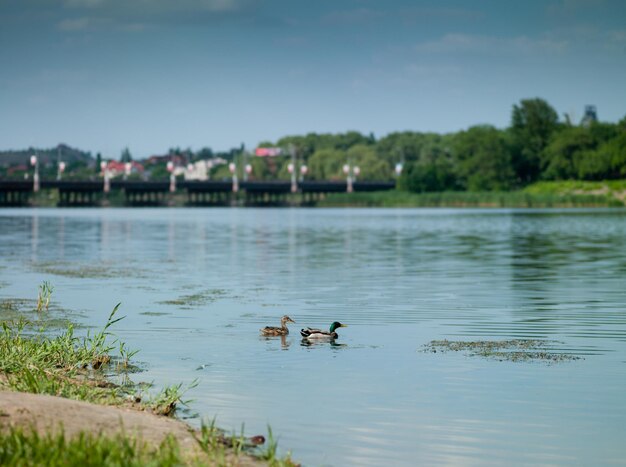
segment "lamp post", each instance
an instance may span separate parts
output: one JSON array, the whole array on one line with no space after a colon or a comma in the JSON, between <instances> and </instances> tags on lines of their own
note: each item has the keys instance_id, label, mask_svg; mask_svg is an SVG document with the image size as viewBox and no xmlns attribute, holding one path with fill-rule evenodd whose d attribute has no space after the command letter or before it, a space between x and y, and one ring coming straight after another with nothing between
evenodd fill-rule
<instances>
[{"instance_id":1,"label":"lamp post","mask_svg":"<svg viewBox=\"0 0 626 467\"><path fill-rule=\"evenodd\" d=\"M103 191L106 193L110 192L110 186L109 173L108 166L107 162L103 161L102 160L100 166L103 173Z\"/></svg>"},{"instance_id":2,"label":"lamp post","mask_svg":"<svg viewBox=\"0 0 626 467\"><path fill-rule=\"evenodd\" d=\"M38 161L38 157L36 155L32 155L30 159L30 164L34 167L33 184L33 190L34 192L38 192L40 188L39 173Z\"/></svg>"},{"instance_id":3,"label":"lamp post","mask_svg":"<svg viewBox=\"0 0 626 467\"><path fill-rule=\"evenodd\" d=\"M173 193L174 192L176 191L176 177L174 173L174 162L172 161L168 161L166 166L167 170L170 174L170 182L169 191Z\"/></svg>"},{"instance_id":4,"label":"lamp post","mask_svg":"<svg viewBox=\"0 0 626 467\"><path fill-rule=\"evenodd\" d=\"M345 164L343 167L343 171L346 176L347 186L347 192L352 194L353 190L353 184L357 178L360 173L360 167L356 166L352 166L349 164Z\"/></svg>"},{"instance_id":5,"label":"lamp post","mask_svg":"<svg viewBox=\"0 0 626 467\"><path fill-rule=\"evenodd\" d=\"M347 188L347 192L350 193L353 191L353 184L351 170L351 166L348 164L344 164L343 169L343 171L346 176Z\"/></svg>"},{"instance_id":6,"label":"lamp post","mask_svg":"<svg viewBox=\"0 0 626 467\"><path fill-rule=\"evenodd\" d=\"M235 194L236 193L238 192L239 188L238 180L236 170L236 164L232 161L229 165L229 171L231 172L232 176L232 190Z\"/></svg>"},{"instance_id":7,"label":"lamp post","mask_svg":"<svg viewBox=\"0 0 626 467\"><path fill-rule=\"evenodd\" d=\"M306 165L302 165L300 168L300 182L303 182L305 176L308 171L308 167Z\"/></svg>"},{"instance_id":8,"label":"lamp post","mask_svg":"<svg viewBox=\"0 0 626 467\"><path fill-rule=\"evenodd\" d=\"M59 182L62 178L62 174L64 171L66 167L66 163L62 161L61 160L58 164L57 180L59 180Z\"/></svg>"},{"instance_id":9,"label":"lamp post","mask_svg":"<svg viewBox=\"0 0 626 467\"><path fill-rule=\"evenodd\" d=\"M251 164L246 164L245 166L244 177L244 181L247 181L250 174L252 174L252 169L253 171Z\"/></svg>"},{"instance_id":10,"label":"lamp post","mask_svg":"<svg viewBox=\"0 0 626 467\"><path fill-rule=\"evenodd\" d=\"M297 184L295 168L296 162L296 149L294 145L290 143L289 150L291 157L291 161L288 166L288 170L291 175L291 192L296 194L297 190Z\"/></svg>"},{"instance_id":11,"label":"lamp post","mask_svg":"<svg viewBox=\"0 0 626 467\"><path fill-rule=\"evenodd\" d=\"M395 168L395 175L399 177L401 173L403 168L403 164L401 163L396 163Z\"/></svg>"}]
</instances>

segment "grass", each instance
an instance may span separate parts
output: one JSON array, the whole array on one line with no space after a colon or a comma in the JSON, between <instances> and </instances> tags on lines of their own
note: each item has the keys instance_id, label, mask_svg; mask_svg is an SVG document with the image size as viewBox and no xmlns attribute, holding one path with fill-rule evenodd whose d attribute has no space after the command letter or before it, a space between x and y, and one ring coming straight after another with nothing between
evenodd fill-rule
<instances>
[{"instance_id":1,"label":"grass","mask_svg":"<svg viewBox=\"0 0 626 467\"><path fill-rule=\"evenodd\" d=\"M38 297L37 302L37 312L41 312L45 308L46 311L48 311L52 293L53 291L53 287L48 281L44 281L39 287Z\"/></svg>"},{"instance_id":2,"label":"grass","mask_svg":"<svg viewBox=\"0 0 626 467\"><path fill-rule=\"evenodd\" d=\"M103 329L93 334L88 332L86 337L80 338L74 335L74 327L71 323L61 334L54 337L47 336L42 328L33 334L28 322L23 319L2 322L2 331L0 335L0 373L4 374L7 380L0 382L0 387L17 391L54 395L96 403L118 405L125 401L131 388L121 387L108 382L102 369L112 361L109 353L114 347L109 341L110 334L108 329L122 318L115 318L119 305L114 308Z\"/></svg>"},{"instance_id":3,"label":"grass","mask_svg":"<svg viewBox=\"0 0 626 467\"><path fill-rule=\"evenodd\" d=\"M88 331L84 337L76 337L74 326L70 324L55 336L47 335L45 329L22 318L2 321L0 333L0 389L57 396L105 405L133 407L172 417L180 406L187 405L189 401L183 399L185 392L197 385L196 381L185 387L181 384L169 386L154 394L146 394L146 385L136 384L129 380L127 373L135 368L131 359L138 353L116 338L110 329L124 317L117 317L119 303L111 312L104 326L96 332ZM244 452L275 466L295 466L289 456L281 458L277 456L276 443L270 431L268 447L259 449L253 439L245 438L243 434L227 436L213 424L204 424L196 436L202 457L189 452L182 453L177 441L169 437L156 449L140 441L123 435L115 436L91 435L87 432L68 439L62 434L39 434L35 431L6 426L0 430L0 465L138 465L236 465L238 456ZM126 376L122 385L114 384L106 378L112 371ZM2 304L11 315L16 311L12 302Z\"/></svg>"},{"instance_id":4,"label":"grass","mask_svg":"<svg viewBox=\"0 0 626 467\"><path fill-rule=\"evenodd\" d=\"M412 193L394 190L383 192L340 193L330 194L323 200L317 203L317 207L471 207L494 208L541 208L564 207L624 207L624 202L614 196L604 193L591 193L595 190L577 191L568 191L529 188L523 191L503 192L448 192L426 193Z\"/></svg>"},{"instance_id":5,"label":"grass","mask_svg":"<svg viewBox=\"0 0 626 467\"><path fill-rule=\"evenodd\" d=\"M166 438L156 450L140 440L125 436L121 434L113 437L83 433L70 439L66 438L63 433L39 435L36 431L13 427L0 432L0 465L7 466L98 466L175 466L189 464L189 460L183 458L177 442L172 438Z\"/></svg>"},{"instance_id":6,"label":"grass","mask_svg":"<svg viewBox=\"0 0 626 467\"><path fill-rule=\"evenodd\" d=\"M245 438L243 434L227 437L215 425L214 421L210 424L204 424L196 438L200 450L196 453L181 449L177 440L172 436L168 436L156 447L134 437L127 436L122 433L113 436L95 435L84 432L70 438L66 437L63 432L40 434L33 429L23 429L19 427L8 427L0 432L0 466L42 466L61 467L77 465L84 466L158 466L163 467L187 465L200 466L225 466L240 465L238 459L242 454L255 452L254 439ZM256 457L273 467L292 467L296 465L288 456L282 458L276 457L276 443L272 442L268 448Z\"/></svg>"}]
</instances>

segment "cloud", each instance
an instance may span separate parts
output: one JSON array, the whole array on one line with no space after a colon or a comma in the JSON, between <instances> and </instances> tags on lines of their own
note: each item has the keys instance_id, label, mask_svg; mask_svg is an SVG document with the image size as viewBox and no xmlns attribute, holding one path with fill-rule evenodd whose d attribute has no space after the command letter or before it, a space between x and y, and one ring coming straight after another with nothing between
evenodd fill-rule
<instances>
[{"instance_id":1,"label":"cloud","mask_svg":"<svg viewBox=\"0 0 626 467\"><path fill-rule=\"evenodd\" d=\"M64 19L57 24L57 29L67 32L72 32L86 30L90 25L90 20L86 16L81 18Z\"/></svg>"},{"instance_id":2,"label":"cloud","mask_svg":"<svg viewBox=\"0 0 626 467\"><path fill-rule=\"evenodd\" d=\"M622 30L617 30L609 31L608 34L609 39L613 42L621 43L625 43L626 41L626 29Z\"/></svg>"},{"instance_id":3,"label":"cloud","mask_svg":"<svg viewBox=\"0 0 626 467\"><path fill-rule=\"evenodd\" d=\"M568 44L567 40L541 39L533 39L526 36L520 36L508 38L492 36L452 33L445 35L439 39L420 43L414 49L420 53L435 54L462 53L489 55L512 54L561 53L567 48Z\"/></svg>"},{"instance_id":4,"label":"cloud","mask_svg":"<svg viewBox=\"0 0 626 467\"><path fill-rule=\"evenodd\" d=\"M146 15L185 12L225 12L238 10L248 3L247 0L180 0L176 1L164 0L64 0L63 5L69 9L84 9L99 10L110 13L119 12L117 13L130 12L134 13L141 12Z\"/></svg>"},{"instance_id":5,"label":"cloud","mask_svg":"<svg viewBox=\"0 0 626 467\"><path fill-rule=\"evenodd\" d=\"M591 9L596 9L604 7L607 3L606 0L560 0L547 6L548 12L554 14L569 14L576 13L582 10Z\"/></svg>"},{"instance_id":6,"label":"cloud","mask_svg":"<svg viewBox=\"0 0 626 467\"><path fill-rule=\"evenodd\" d=\"M164 0L63 0L59 3L63 6L60 11L69 17L57 22L57 29L64 32L95 31L110 30L128 32L141 32L154 25L171 24L199 24L206 22L231 18L235 19L247 15L249 7L253 6L257 0L180 0L176 1Z\"/></svg>"},{"instance_id":7,"label":"cloud","mask_svg":"<svg viewBox=\"0 0 626 467\"><path fill-rule=\"evenodd\" d=\"M101 6L104 4L105 0L64 0L64 6L68 8L93 8Z\"/></svg>"},{"instance_id":8,"label":"cloud","mask_svg":"<svg viewBox=\"0 0 626 467\"><path fill-rule=\"evenodd\" d=\"M381 19L386 13L381 11L364 8L350 10L336 11L327 14L322 20L323 22L331 24L354 24L375 22Z\"/></svg>"}]
</instances>

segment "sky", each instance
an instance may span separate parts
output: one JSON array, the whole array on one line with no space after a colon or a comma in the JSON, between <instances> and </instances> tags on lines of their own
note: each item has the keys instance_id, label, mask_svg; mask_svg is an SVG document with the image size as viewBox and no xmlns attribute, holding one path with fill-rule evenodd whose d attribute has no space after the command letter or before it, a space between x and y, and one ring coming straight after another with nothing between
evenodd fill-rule
<instances>
[{"instance_id":1,"label":"sky","mask_svg":"<svg viewBox=\"0 0 626 467\"><path fill-rule=\"evenodd\" d=\"M587 104L597 106L599 120L615 122L626 116L626 2L622 0L479 0L473 1L423 0L0 0L0 149L50 148L62 143L116 159L127 146L135 159L165 153L172 147L223 150L243 144L250 150L261 142L296 134L356 131L381 137L396 131L455 132L481 123L503 128L509 125L512 106L522 99L540 97L552 105L563 118L564 113L579 121Z\"/></svg>"}]
</instances>

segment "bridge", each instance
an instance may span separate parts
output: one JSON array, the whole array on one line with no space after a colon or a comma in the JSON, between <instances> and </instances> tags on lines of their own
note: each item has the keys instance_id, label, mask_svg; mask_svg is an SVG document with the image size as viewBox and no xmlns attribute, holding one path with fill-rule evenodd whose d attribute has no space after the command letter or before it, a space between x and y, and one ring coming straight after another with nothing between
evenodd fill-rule
<instances>
[{"instance_id":1,"label":"bridge","mask_svg":"<svg viewBox=\"0 0 626 467\"><path fill-rule=\"evenodd\" d=\"M302 181L295 184L289 181L245 181L240 183L228 181L148 181L114 180L107 182L100 180L73 181L69 180L42 180L37 187L32 180L0 180L0 206L30 206L33 193L39 189L58 190L58 206L100 206L111 196L123 195L125 206L166 206L176 193L186 193L186 204L190 206L229 206L241 204L251 206L290 205L313 205L328 194L352 191L361 192L390 190L395 188L395 182Z\"/></svg>"}]
</instances>

